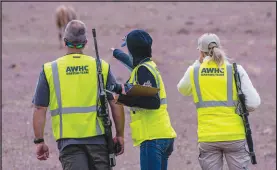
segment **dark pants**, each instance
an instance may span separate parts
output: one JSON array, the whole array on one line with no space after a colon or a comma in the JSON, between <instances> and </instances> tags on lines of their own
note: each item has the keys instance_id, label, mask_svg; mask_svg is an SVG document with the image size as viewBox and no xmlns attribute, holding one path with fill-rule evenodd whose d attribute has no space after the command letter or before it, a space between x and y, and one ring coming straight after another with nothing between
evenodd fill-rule
<instances>
[{"instance_id":1,"label":"dark pants","mask_svg":"<svg viewBox=\"0 0 277 170\"><path fill-rule=\"evenodd\" d=\"M169 157L173 151L173 149L174 139L154 139L156 140L152 140L144 141L140 146L140 162L141 170L167 170L168 160Z\"/></svg>"},{"instance_id":2,"label":"dark pants","mask_svg":"<svg viewBox=\"0 0 277 170\"><path fill-rule=\"evenodd\" d=\"M60 153L60 154L59 158L63 168L63 170L111 170L110 166L109 165L109 161L108 150L107 145L96 144L94 145L70 145L64 148Z\"/></svg>"}]
</instances>

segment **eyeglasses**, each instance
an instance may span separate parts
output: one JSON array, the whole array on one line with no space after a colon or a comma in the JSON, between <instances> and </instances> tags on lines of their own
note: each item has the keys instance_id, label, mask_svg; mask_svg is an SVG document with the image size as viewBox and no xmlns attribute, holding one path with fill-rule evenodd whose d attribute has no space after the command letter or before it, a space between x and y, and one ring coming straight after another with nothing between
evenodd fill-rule
<instances>
[{"instance_id":1,"label":"eyeglasses","mask_svg":"<svg viewBox=\"0 0 277 170\"><path fill-rule=\"evenodd\" d=\"M83 43L76 44L72 43L65 39L64 41L65 41L66 46L70 47L68 48L73 48L80 49L84 47L86 45L87 41L86 41Z\"/></svg>"}]
</instances>

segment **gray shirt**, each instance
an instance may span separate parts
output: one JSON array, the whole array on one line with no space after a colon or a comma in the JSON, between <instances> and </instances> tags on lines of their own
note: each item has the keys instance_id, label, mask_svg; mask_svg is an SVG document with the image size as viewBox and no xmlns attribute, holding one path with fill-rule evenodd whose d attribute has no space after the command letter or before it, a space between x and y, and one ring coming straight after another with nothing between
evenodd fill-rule
<instances>
[{"instance_id":1,"label":"gray shirt","mask_svg":"<svg viewBox=\"0 0 277 170\"><path fill-rule=\"evenodd\" d=\"M44 107L48 107L49 105L50 92L48 83L45 75L43 67L42 70L40 73L36 88L35 93L33 97L32 103L35 105ZM74 144L106 144L106 141L104 135L100 135L100 136L91 137L87 138L75 139L61 139L57 141L57 143L59 151L62 151L66 146ZM106 86L109 86L116 83L116 81L109 67L107 82ZM113 100L113 96L111 94L107 93L107 96L108 100Z\"/></svg>"}]
</instances>

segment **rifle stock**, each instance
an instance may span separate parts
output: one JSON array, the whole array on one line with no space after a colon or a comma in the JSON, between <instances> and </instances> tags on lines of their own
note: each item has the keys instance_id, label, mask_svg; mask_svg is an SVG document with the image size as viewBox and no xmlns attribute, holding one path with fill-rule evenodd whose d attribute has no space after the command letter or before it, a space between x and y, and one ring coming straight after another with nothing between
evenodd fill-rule
<instances>
[{"instance_id":1,"label":"rifle stock","mask_svg":"<svg viewBox=\"0 0 277 170\"><path fill-rule=\"evenodd\" d=\"M256 157L254 150L252 135L252 133L248 119L249 113L246 107L245 100L245 96L242 91L241 88L241 83L239 74L237 70L237 66L236 63L233 63L234 73L234 77L237 91L238 95L238 103L237 108L240 115L242 117L245 129L247 145L248 145L250 158L251 158L251 163L253 164L257 164Z\"/></svg>"},{"instance_id":2,"label":"rifle stock","mask_svg":"<svg viewBox=\"0 0 277 170\"><path fill-rule=\"evenodd\" d=\"M108 100L107 99L105 90L104 85L104 81L102 72L102 68L100 58L99 56L97 43L96 36L96 30L94 29L92 29L92 33L93 35L95 48L96 56L97 71L98 81L99 92L100 104L100 108L97 109L98 118L99 116L102 120L105 130L105 137L108 145L109 159L110 163L110 167L114 167L116 164L114 148L114 144L112 136L112 131L111 126L112 128L112 123L109 116Z\"/></svg>"}]
</instances>

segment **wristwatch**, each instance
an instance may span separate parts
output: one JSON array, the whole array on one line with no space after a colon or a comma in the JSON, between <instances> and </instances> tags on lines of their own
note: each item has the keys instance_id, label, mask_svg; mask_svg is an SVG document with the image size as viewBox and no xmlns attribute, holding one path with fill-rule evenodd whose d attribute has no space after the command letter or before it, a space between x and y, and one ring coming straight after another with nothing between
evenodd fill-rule
<instances>
[{"instance_id":1,"label":"wristwatch","mask_svg":"<svg viewBox=\"0 0 277 170\"><path fill-rule=\"evenodd\" d=\"M35 138L34 141L35 144L38 144L44 142L44 139L42 138Z\"/></svg>"}]
</instances>

